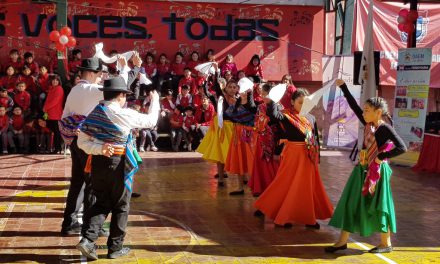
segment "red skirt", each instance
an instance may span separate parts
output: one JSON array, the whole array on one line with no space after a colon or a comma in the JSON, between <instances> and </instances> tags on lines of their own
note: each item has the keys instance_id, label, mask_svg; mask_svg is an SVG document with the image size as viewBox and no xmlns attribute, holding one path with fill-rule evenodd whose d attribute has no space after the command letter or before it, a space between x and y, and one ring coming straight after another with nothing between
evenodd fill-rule
<instances>
[{"instance_id":1,"label":"red skirt","mask_svg":"<svg viewBox=\"0 0 440 264\"><path fill-rule=\"evenodd\" d=\"M263 193L266 189L272 182L276 175L279 167L279 161L272 158L268 160L262 156L262 147L257 137L253 167L251 177L248 184L252 191L253 195L259 195Z\"/></svg>"},{"instance_id":2,"label":"red skirt","mask_svg":"<svg viewBox=\"0 0 440 264\"><path fill-rule=\"evenodd\" d=\"M233 134L225 164L225 171L231 174L244 175L251 175L252 171L254 155L254 145L256 134L253 130L253 128L239 124L234 124L234 129ZM243 137L246 133L249 137L245 138Z\"/></svg>"},{"instance_id":3,"label":"red skirt","mask_svg":"<svg viewBox=\"0 0 440 264\"><path fill-rule=\"evenodd\" d=\"M327 219L331 217L333 213L333 207L329 200L321 180L318 166L313 163L309 157L306 148L305 143L299 142L286 142L281 157L280 167L274 180L255 203L255 207L261 211L268 217L274 220L275 224L283 225L287 223L315 224L317 219Z\"/></svg>"}]
</instances>

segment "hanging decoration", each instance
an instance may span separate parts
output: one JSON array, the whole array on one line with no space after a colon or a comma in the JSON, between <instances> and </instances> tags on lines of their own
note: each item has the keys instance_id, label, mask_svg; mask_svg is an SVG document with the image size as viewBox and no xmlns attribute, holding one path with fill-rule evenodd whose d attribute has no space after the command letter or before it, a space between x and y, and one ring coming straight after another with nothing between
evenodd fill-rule
<instances>
[{"instance_id":1,"label":"hanging decoration","mask_svg":"<svg viewBox=\"0 0 440 264\"><path fill-rule=\"evenodd\" d=\"M401 9L398 14L399 15L397 19L399 31L404 32L408 34L412 34L413 33L415 29L414 22L417 20L418 16L418 12L417 10L413 10Z\"/></svg>"},{"instance_id":2,"label":"hanging decoration","mask_svg":"<svg viewBox=\"0 0 440 264\"><path fill-rule=\"evenodd\" d=\"M71 29L66 26L60 29L60 31L54 30L49 34L49 39L55 44L56 50L61 52L65 51L66 47L71 48L75 47L76 45L76 39L72 36L71 35Z\"/></svg>"}]
</instances>

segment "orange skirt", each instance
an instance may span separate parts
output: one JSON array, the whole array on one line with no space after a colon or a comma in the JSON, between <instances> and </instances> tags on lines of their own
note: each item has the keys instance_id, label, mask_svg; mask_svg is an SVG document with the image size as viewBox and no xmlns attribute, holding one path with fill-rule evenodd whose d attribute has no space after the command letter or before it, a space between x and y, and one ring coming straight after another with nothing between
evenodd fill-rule
<instances>
[{"instance_id":1,"label":"orange skirt","mask_svg":"<svg viewBox=\"0 0 440 264\"><path fill-rule=\"evenodd\" d=\"M254 154L254 149L255 140L257 135L252 127L246 126L240 124L234 123L234 129L232 139L230 143L229 149L225 164L225 171L231 174L246 175L251 175L253 166ZM247 133L250 136L246 139L250 141L244 141L242 137L243 133Z\"/></svg>"},{"instance_id":2,"label":"orange skirt","mask_svg":"<svg viewBox=\"0 0 440 264\"><path fill-rule=\"evenodd\" d=\"M305 142L285 142L284 150L281 155L281 163L274 180L253 205L276 223L276 224L283 225L287 223L315 224L317 219L325 220L331 217L333 213L333 207L329 200L321 180L318 166L311 161L307 153Z\"/></svg>"}]
</instances>

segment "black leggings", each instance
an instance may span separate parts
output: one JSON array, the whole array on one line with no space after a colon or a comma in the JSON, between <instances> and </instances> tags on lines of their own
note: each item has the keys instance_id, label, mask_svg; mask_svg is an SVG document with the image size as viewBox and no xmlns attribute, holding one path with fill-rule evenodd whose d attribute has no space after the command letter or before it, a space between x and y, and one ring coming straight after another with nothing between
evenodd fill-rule
<instances>
[{"instance_id":1,"label":"black leggings","mask_svg":"<svg viewBox=\"0 0 440 264\"><path fill-rule=\"evenodd\" d=\"M61 137L58 125L58 120L47 120L47 126L54 134L54 141L53 143L54 149L56 152L61 151Z\"/></svg>"}]
</instances>

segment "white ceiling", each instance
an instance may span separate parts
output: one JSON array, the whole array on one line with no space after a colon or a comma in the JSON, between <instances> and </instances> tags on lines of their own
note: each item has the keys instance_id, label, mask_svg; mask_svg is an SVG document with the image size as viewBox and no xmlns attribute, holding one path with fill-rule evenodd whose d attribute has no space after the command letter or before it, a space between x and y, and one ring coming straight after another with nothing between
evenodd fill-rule
<instances>
[{"instance_id":1,"label":"white ceiling","mask_svg":"<svg viewBox=\"0 0 440 264\"><path fill-rule=\"evenodd\" d=\"M194 1L186 0L164 0L162 1L175 2L193 2L214 3L224 3L245 4L253 4L274 5L290 5L311 6L324 6L324 0L221 0L223 1L215 0L192 0Z\"/></svg>"}]
</instances>

